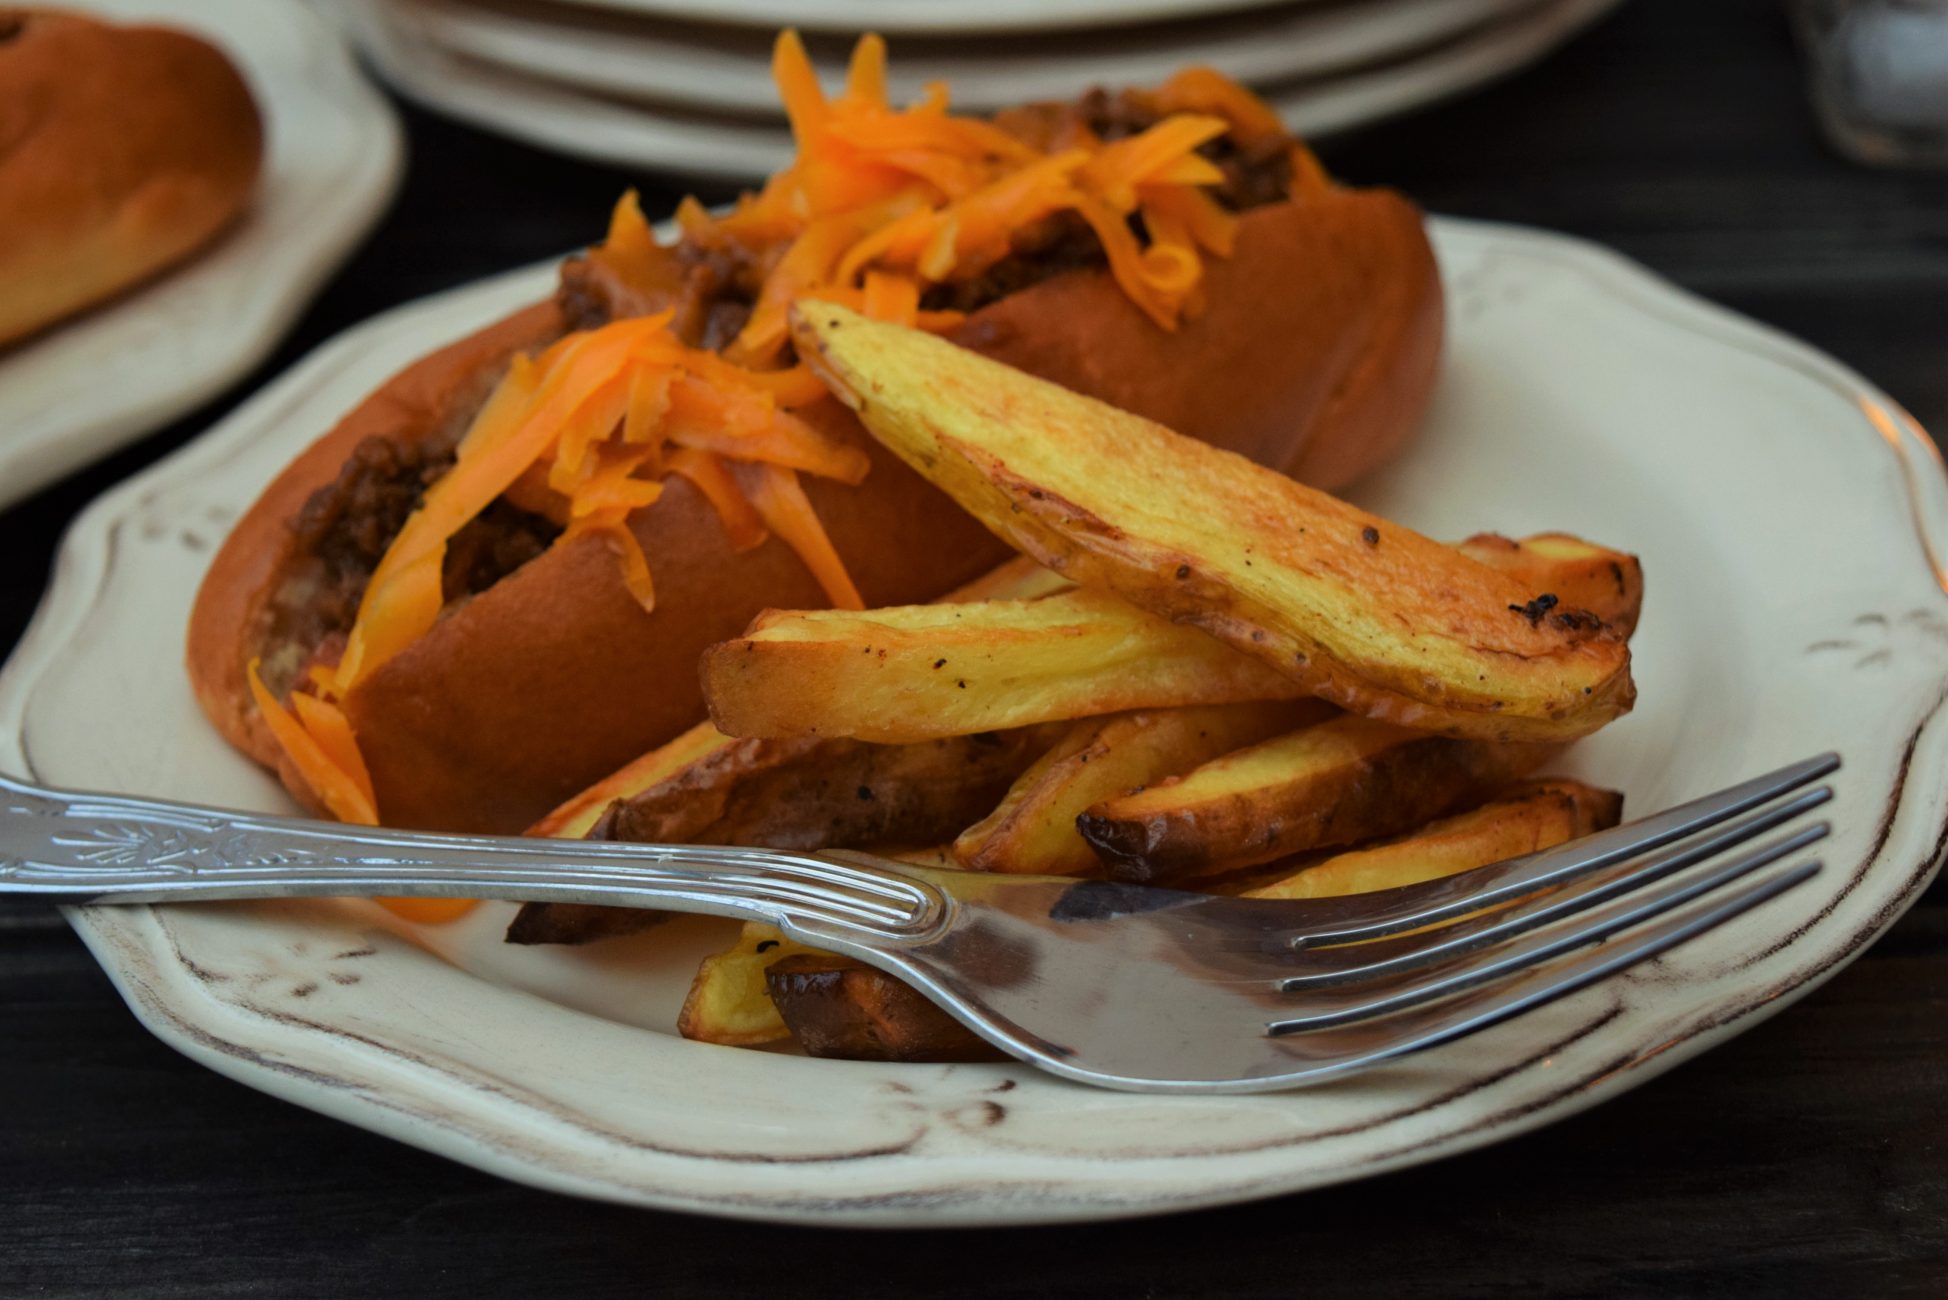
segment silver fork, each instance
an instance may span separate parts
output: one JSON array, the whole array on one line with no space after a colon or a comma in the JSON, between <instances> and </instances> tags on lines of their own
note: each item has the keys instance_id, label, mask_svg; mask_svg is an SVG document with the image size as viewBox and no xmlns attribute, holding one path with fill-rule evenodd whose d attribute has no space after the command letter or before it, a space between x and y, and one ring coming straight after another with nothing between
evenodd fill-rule
<instances>
[{"instance_id":1,"label":"silver fork","mask_svg":"<svg viewBox=\"0 0 1948 1300\"><path fill-rule=\"evenodd\" d=\"M1316 901L1257 901L1074 879L943 871L851 852L805 854L758 849L438 835L279 818L131 797L59 791L0 776L0 895L74 904L369 895L496 898L652 907L770 922L800 941L854 957L900 977L1001 1050L1071 1080L1132 1091L1260 1092L1317 1083L1473 1033L1606 978L1702 933L1806 881L1820 869L1817 861L1761 872L1823 837L1826 823L1811 823L1734 854L1731 850L1799 818L1831 797L1829 788L1803 788L1840 766L1829 753L1664 812L1569 844L1417 886Z\"/></svg>"}]
</instances>

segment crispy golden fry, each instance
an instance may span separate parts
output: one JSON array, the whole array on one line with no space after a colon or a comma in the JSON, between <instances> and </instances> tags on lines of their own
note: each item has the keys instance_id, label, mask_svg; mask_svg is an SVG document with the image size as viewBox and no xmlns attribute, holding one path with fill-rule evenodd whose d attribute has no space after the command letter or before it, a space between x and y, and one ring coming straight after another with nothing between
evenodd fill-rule
<instances>
[{"instance_id":1,"label":"crispy golden fry","mask_svg":"<svg viewBox=\"0 0 1948 1300\"><path fill-rule=\"evenodd\" d=\"M957 348L943 340L822 303L804 302L794 312L797 349L881 440L1017 548L1088 587L1107 589L1163 618L1203 628L1349 711L1421 729L1494 740L1562 740L1591 732L1630 708L1634 695L1624 640L1592 615L1545 606L1514 577L1246 460Z\"/></svg>"},{"instance_id":2,"label":"crispy golden fry","mask_svg":"<svg viewBox=\"0 0 1948 1300\"><path fill-rule=\"evenodd\" d=\"M901 980L851 959L829 954L804 953L775 962L764 972L771 999L783 1021L808 1053L818 1057L890 1061L973 1061L997 1059L1002 1055Z\"/></svg>"},{"instance_id":3,"label":"crispy golden fry","mask_svg":"<svg viewBox=\"0 0 1948 1300\"><path fill-rule=\"evenodd\" d=\"M727 1045L750 1046L783 1040L791 1034L766 989L766 970L773 964L789 956L817 952L786 938L772 927L753 922L745 924L738 940L731 948L703 959L678 1018L678 1030L685 1038Z\"/></svg>"},{"instance_id":4,"label":"crispy golden fry","mask_svg":"<svg viewBox=\"0 0 1948 1300\"><path fill-rule=\"evenodd\" d=\"M1084 720L1073 725L1067 736L1018 779L996 810L956 839L953 852L960 865L973 870L1070 875L1101 873L1103 862L1077 830L1077 816L1095 804L1173 774L1185 772L1215 756L1336 713L1318 700L1286 703L1250 703L1142 711Z\"/></svg>"},{"instance_id":5,"label":"crispy golden fry","mask_svg":"<svg viewBox=\"0 0 1948 1300\"><path fill-rule=\"evenodd\" d=\"M1553 846L1616 825L1621 817L1622 795L1563 778L1546 778L1513 785L1482 806L1441 820L1386 843L1342 853L1312 855L1293 863L1290 873L1267 880L1255 872L1256 884L1240 892L1249 897L1289 899L1313 898L1370 892L1431 880Z\"/></svg>"},{"instance_id":6,"label":"crispy golden fry","mask_svg":"<svg viewBox=\"0 0 1948 1300\"><path fill-rule=\"evenodd\" d=\"M1517 541L1492 533L1477 534L1456 545L1458 550L1487 565L1503 570L1532 590L1532 599L1556 599L1552 608L1588 611L1627 638L1633 633L1641 610L1644 583L1641 564L1637 556L1612 550L1565 533L1541 533Z\"/></svg>"},{"instance_id":7,"label":"crispy golden fry","mask_svg":"<svg viewBox=\"0 0 1948 1300\"><path fill-rule=\"evenodd\" d=\"M1554 751L1553 746L1464 740L1416 732L1367 718L1342 715L1217 757L1185 775L1102 801L1080 814L1078 829L1116 878L1135 882L1176 883L1329 846L1349 844L1406 831L1534 770Z\"/></svg>"},{"instance_id":8,"label":"crispy golden fry","mask_svg":"<svg viewBox=\"0 0 1948 1300\"><path fill-rule=\"evenodd\" d=\"M772 737L845 736L886 743L906 743L1133 709L1293 698L1306 694L1305 687L1195 629L1169 624L1102 592L1074 591L1034 600L901 607L866 611L766 612L741 638L712 647L700 661L706 699L717 727L731 735Z\"/></svg>"}]
</instances>

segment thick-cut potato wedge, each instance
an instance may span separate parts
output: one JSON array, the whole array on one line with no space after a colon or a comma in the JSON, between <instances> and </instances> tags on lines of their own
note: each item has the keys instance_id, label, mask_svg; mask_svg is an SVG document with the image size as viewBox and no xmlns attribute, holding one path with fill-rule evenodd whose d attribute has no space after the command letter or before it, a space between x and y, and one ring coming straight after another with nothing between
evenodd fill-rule
<instances>
[{"instance_id":1,"label":"thick-cut potato wedge","mask_svg":"<svg viewBox=\"0 0 1948 1300\"><path fill-rule=\"evenodd\" d=\"M794 315L797 349L878 438L1018 549L1088 587L1106 589L1165 619L1201 627L1347 710L1423 730L1495 740L1564 740L1593 731L1627 710L1634 699L1627 645L1594 615L1544 605L1512 575L1248 461L976 355L920 331L874 321L827 303L801 302Z\"/></svg>"},{"instance_id":2,"label":"thick-cut potato wedge","mask_svg":"<svg viewBox=\"0 0 1948 1300\"><path fill-rule=\"evenodd\" d=\"M1171 775L1186 772L1213 757L1337 713L1318 700L1287 703L1250 703L1142 711L1077 722L1060 742L1017 780L997 809L956 839L953 853L961 866L975 870L1062 875L1100 874L1104 863L1077 830L1077 816L1093 805Z\"/></svg>"},{"instance_id":3,"label":"thick-cut potato wedge","mask_svg":"<svg viewBox=\"0 0 1948 1300\"><path fill-rule=\"evenodd\" d=\"M901 980L846 957L805 953L771 963L764 973L772 1001L800 1045L812 1056L861 1060L898 1061L975 1061L1001 1058L998 1052Z\"/></svg>"},{"instance_id":4,"label":"thick-cut potato wedge","mask_svg":"<svg viewBox=\"0 0 1948 1300\"><path fill-rule=\"evenodd\" d=\"M1633 633L1641 611L1644 584L1641 563L1635 555L1612 550L1565 533L1543 533L1516 540L1484 532L1455 545L1457 550L1481 562L1510 574L1532 590L1535 599L1555 598L1551 609L1582 610L1593 614L1627 638Z\"/></svg>"},{"instance_id":5,"label":"thick-cut potato wedge","mask_svg":"<svg viewBox=\"0 0 1948 1300\"><path fill-rule=\"evenodd\" d=\"M1135 709L1294 698L1308 694L1306 687L1199 631L1156 618L1107 593L1079 590L1034 600L915 606L863 611L766 612L741 638L715 645L700 661L706 698L717 728L731 735L769 737L842 736L886 743L904 743Z\"/></svg>"},{"instance_id":6,"label":"thick-cut potato wedge","mask_svg":"<svg viewBox=\"0 0 1948 1300\"><path fill-rule=\"evenodd\" d=\"M843 739L737 740L637 796L612 803L590 838L647 843L715 843L810 851L887 843L928 844L943 842L994 805L1016 778L1061 737L1060 727L1044 726L949 737L898 746Z\"/></svg>"},{"instance_id":7,"label":"thick-cut potato wedge","mask_svg":"<svg viewBox=\"0 0 1948 1300\"><path fill-rule=\"evenodd\" d=\"M1185 775L1100 802L1080 814L1078 829L1116 878L1135 882L1176 883L1323 847L1349 844L1406 831L1536 769L1554 750L1554 746L1455 739L1413 731L1363 717L1342 715L1217 757Z\"/></svg>"},{"instance_id":8,"label":"thick-cut potato wedge","mask_svg":"<svg viewBox=\"0 0 1948 1300\"><path fill-rule=\"evenodd\" d=\"M734 946L703 959L678 1017L680 1035L695 1040L735 1046L749 1046L781 1041L791 1033L773 1002L766 983L767 968L784 958L804 954L824 955L787 938L770 926L754 922L746 923Z\"/></svg>"},{"instance_id":9,"label":"thick-cut potato wedge","mask_svg":"<svg viewBox=\"0 0 1948 1300\"><path fill-rule=\"evenodd\" d=\"M614 841L743 845L809 851L883 844L941 843L992 808L1020 774L1061 737L1062 727L1054 725L931 740L912 745L880 745L846 739L725 739L639 793L612 801L586 838ZM521 908L506 937L516 943L578 943L640 931L663 915L653 910L533 902Z\"/></svg>"},{"instance_id":10,"label":"thick-cut potato wedge","mask_svg":"<svg viewBox=\"0 0 1948 1300\"><path fill-rule=\"evenodd\" d=\"M1256 884L1241 891L1246 897L1288 899L1318 898L1383 890L1435 879L1551 847L1618 824L1622 808L1622 794L1562 778L1544 778L1509 787L1482 806L1441 820L1386 843L1342 853L1313 855L1295 862L1290 873L1267 880L1254 872Z\"/></svg>"}]
</instances>

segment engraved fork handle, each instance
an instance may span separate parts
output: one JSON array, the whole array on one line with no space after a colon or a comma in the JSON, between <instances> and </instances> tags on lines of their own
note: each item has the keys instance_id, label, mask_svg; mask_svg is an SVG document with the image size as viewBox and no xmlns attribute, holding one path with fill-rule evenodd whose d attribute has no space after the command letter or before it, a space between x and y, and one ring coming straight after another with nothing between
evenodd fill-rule
<instances>
[{"instance_id":1,"label":"engraved fork handle","mask_svg":"<svg viewBox=\"0 0 1948 1300\"><path fill-rule=\"evenodd\" d=\"M917 869L910 875L891 862L884 871L805 854L738 847L633 844L438 834L266 816L135 797L59 791L0 774L0 897L32 897L59 904L382 895L417 897L494 898L653 907L758 920L798 932L843 933L857 940L906 938L932 928L948 906L944 893Z\"/></svg>"}]
</instances>

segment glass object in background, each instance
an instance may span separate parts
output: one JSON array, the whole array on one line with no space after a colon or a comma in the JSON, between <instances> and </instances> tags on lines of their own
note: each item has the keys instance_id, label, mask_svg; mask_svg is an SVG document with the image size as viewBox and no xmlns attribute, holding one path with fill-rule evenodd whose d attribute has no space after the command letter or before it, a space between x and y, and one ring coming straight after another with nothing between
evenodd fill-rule
<instances>
[{"instance_id":1,"label":"glass object in background","mask_svg":"<svg viewBox=\"0 0 1948 1300\"><path fill-rule=\"evenodd\" d=\"M1948 0L1793 0L1795 26L1809 66L1812 96L1824 130L1834 145L1851 158L1874 165L1948 167Z\"/></svg>"}]
</instances>

